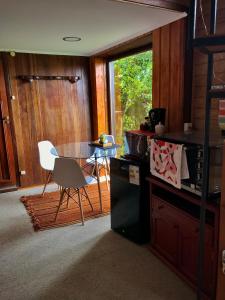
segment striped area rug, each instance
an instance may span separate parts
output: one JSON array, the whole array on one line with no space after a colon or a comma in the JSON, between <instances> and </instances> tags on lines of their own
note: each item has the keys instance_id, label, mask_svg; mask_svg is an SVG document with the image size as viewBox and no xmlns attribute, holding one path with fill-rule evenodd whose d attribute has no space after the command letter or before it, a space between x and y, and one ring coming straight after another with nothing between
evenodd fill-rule
<instances>
[{"instance_id":1,"label":"striped area rug","mask_svg":"<svg viewBox=\"0 0 225 300\"><path fill-rule=\"evenodd\" d=\"M33 225L35 231L47 229L69 225L81 222L81 219L79 207L72 199L69 200L69 204L67 208L66 202L62 205L58 214L56 222L54 221L56 212L59 202L60 195L59 191L49 193L45 193L44 197L37 195L24 196L19 200L24 204L27 211L31 218ZM103 209L103 213L100 212L99 196L97 184L89 185L87 187L87 192L93 206L93 212L85 197L83 197L83 203L84 219L87 220L93 218L100 217L104 215L109 214L110 210L110 193L107 188L105 181L104 183L101 183L102 199Z\"/></svg>"}]
</instances>

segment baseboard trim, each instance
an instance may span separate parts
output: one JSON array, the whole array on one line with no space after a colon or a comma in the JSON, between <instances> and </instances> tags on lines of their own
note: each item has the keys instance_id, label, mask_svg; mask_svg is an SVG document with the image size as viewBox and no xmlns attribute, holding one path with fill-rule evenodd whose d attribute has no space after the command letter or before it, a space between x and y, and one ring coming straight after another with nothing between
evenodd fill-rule
<instances>
[{"instance_id":1,"label":"baseboard trim","mask_svg":"<svg viewBox=\"0 0 225 300\"><path fill-rule=\"evenodd\" d=\"M0 187L0 193L5 193L9 192L16 191L18 190L18 186L14 185L12 186L10 186Z\"/></svg>"}]
</instances>

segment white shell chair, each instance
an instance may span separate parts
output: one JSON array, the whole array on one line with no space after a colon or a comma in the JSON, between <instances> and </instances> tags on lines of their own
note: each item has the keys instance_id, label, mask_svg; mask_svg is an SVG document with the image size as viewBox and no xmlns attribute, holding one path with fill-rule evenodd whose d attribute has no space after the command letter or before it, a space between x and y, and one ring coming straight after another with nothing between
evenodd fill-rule
<instances>
[{"instance_id":1,"label":"white shell chair","mask_svg":"<svg viewBox=\"0 0 225 300\"><path fill-rule=\"evenodd\" d=\"M86 180L78 163L74 159L70 158L56 158L55 163L53 174L53 178L56 183L61 186L61 193L59 203L56 214L55 219L56 220L61 206L66 195L67 206L68 208L68 203L70 198L74 200L78 205L80 210L82 225L84 225L84 217L82 205L82 196L86 197L93 212L93 207L86 191L85 186L88 184ZM78 196L78 201L73 197L76 193ZM81 187L85 193L81 193L80 191Z\"/></svg>"},{"instance_id":2,"label":"white shell chair","mask_svg":"<svg viewBox=\"0 0 225 300\"><path fill-rule=\"evenodd\" d=\"M55 148L51 142L47 140L43 141L38 142L38 146L40 163L41 167L48 172L45 184L43 189L42 196L44 195L47 184L49 183L52 175L52 172L54 168L55 160L58 156L58 154Z\"/></svg>"},{"instance_id":3,"label":"white shell chair","mask_svg":"<svg viewBox=\"0 0 225 300\"><path fill-rule=\"evenodd\" d=\"M108 178L109 170L109 158L112 157L116 157L117 151L116 149L110 149L105 151L107 151L107 157L101 157L97 159L97 161L100 167L104 168L105 172L105 176L108 190L109 188ZM94 173L95 169L95 156L93 155L88 159L86 161L89 165L93 165L92 174ZM110 143L115 144L115 140L113 135L106 135L106 139L108 143ZM96 147L95 152L99 152L103 151L97 148Z\"/></svg>"}]
</instances>

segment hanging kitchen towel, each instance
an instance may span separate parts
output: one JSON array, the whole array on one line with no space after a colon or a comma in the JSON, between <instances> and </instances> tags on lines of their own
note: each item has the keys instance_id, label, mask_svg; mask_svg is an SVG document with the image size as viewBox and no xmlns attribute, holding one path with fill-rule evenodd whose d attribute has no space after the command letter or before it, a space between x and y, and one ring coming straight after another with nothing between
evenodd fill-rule
<instances>
[{"instance_id":1,"label":"hanging kitchen towel","mask_svg":"<svg viewBox=\"0 0 225 300\"><path fill-rule=\"evenodd\" d=\"M157 140L151 139L151 143L150 166L151 174L165 181L170 184L171 184L177 188L181 189L181 179L189 178L188 166L187 165L186 153L183 148L183 145L170 143L161 140Z\"/></svg>"}]
</instances>

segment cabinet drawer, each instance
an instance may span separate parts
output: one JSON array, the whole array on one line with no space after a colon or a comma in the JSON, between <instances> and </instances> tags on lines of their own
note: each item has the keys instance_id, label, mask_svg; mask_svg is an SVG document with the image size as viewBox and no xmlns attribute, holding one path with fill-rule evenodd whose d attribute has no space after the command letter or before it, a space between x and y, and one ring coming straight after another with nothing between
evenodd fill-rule
<instances>
[{"instance_id":1,"label":"cabinet drawer","mask_svg":"<svg viewBox=\"0 0 225 300\"><path fill-rule=\"evenodd\" d=\"M178 222L180 218L182 218L181 214L179 209L169 204L165 201L154 195L152 195L152 209L153 215L158 214L156 215L160 214L162 216L171 216L175 222L176 219Z\"/></svg>"}]
</instances>

